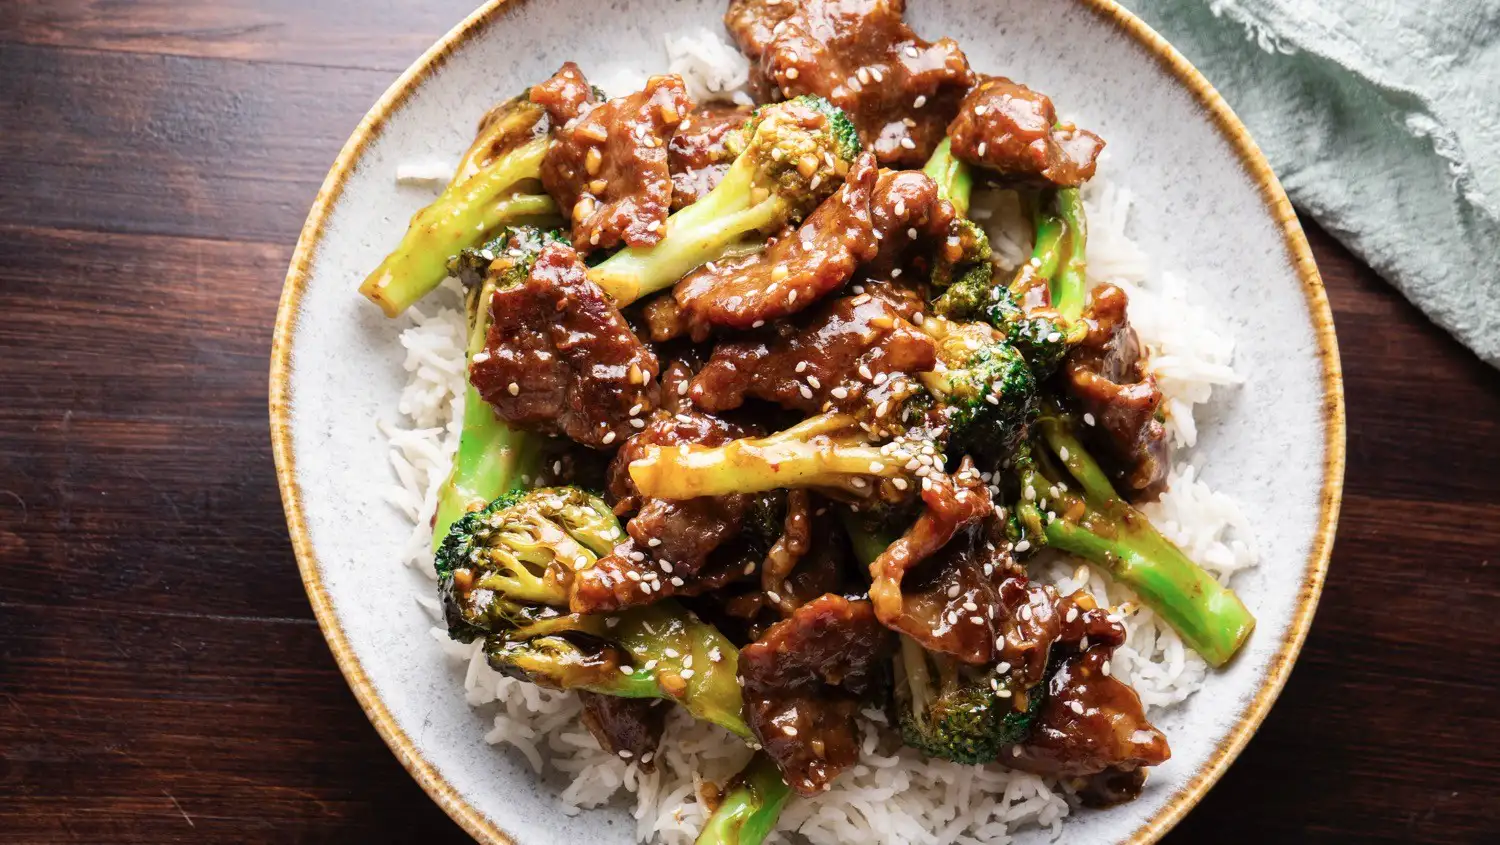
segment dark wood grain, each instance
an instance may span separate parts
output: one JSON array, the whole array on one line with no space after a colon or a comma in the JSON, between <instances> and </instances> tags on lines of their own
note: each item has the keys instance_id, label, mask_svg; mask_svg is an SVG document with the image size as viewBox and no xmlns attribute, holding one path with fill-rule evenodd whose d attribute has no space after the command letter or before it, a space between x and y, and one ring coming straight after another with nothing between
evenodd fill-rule
<instances>
[{"instance_id":1,"label":"dark wood grain","mask_svg":"<svg viewBox=\"0 0 1500 845\"><path fill-rule=\"evenodd\" d=\"M361 714L323 644L297 577L275 488L265 407L269 334L286 262L307 208L340 143L392 78L473 1L228 0L0 2L0 704L0 842L466 842L404 772ZM1500 378L1315 227L1310 234L1336 314L1348 394L1350 460L1341 529L1319 617L1280 703L1225 779L1167 842L1500 842L1500 662L1490 656L1500 628Z\"/></svg>"}]
</instances>

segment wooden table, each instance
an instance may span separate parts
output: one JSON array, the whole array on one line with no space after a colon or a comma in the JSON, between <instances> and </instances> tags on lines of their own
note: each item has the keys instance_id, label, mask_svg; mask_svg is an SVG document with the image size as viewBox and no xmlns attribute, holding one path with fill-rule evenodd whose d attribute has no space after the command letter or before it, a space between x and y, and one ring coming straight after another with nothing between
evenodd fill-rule
<instances>
[{"instance_id":1,"label":"wooden table","mask_svg":"<svg viewBox=\"0 0 1500 845\"><path fill-rule=\"evenodd\" d=\"M283 275L305 213L336 150L378 93L475 0L219 0L213 3L7 0L0 4L0 700L0 841L465 842L464 836L404 773L357 708L315 626L287 540L270 457L266 403L269 338ZM1500 842L1500 625L1500 374L1480 363L1315 226L1308 228L1337 317L1348 394L1349 468L1339 539L1318 619L1281 701L1235 767L1168 842Z\"/></svg>"}]
</instances>

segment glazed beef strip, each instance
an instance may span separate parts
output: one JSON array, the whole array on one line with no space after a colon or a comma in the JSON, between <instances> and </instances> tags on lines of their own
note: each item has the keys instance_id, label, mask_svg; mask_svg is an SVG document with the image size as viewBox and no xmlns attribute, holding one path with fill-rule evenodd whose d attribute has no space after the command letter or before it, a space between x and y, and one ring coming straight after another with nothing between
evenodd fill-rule
<instances>
[{"instance_id":1,"label":"glazed beef strip","mask_svg":"<svg viewBox=\"0 0 1500 845\"><path fill-rule=\"evenodd\" d=\"M1097 158L1105 142L1093 133L1068 125L1059 126L1055 109L1049 97L1003 77L990 77L984 79L966 95L948 130L954 155L969 164L987 168L1018 180L1064 187L1080 185L1094 175Z\"/></svg>"},{"instance_id":2,"label":"glazed beef strip","mask_svg":"<svg viewBox=\"0 0 1500 845\"><path fill-rule=\"evenodd\" d=\"M679 500L642 498L628 474L629 463L640 458L646 447L690 444L717 446L752 433L744 428L711 415L687 409L674 414L660 413L619 449L609 469L608 495L618 515L636 512L626 525L627 540L572 580L570 602L573 612L598 613L654 602L671 595L688 592L716 550L740 535L747 513L756 501L749 494ZM717 578L728 574L720 568L714 573Z\"/></svg>"},{"instance_id":3,"label":"glazed beef strip","mask_svg":"<svg viewBox=\"0 0 1500 845\"><path fill-rule=\"evenodd\" d=\"M805 796L828 789L835 776L858 760L859 734L855 718L862 708L878 705L881 692L886 687L889 657L894 647L894 636L879 624L869 603L829 594L798 607L790 617L771 626L760 639L740 650L739 669L747 720L766 753L776 762L789 786Z\"/></svg>"},{"instance_id":4,"label":"glazed beef strip","mask_svg":"<svg viewBox=\"0 0 1500 845\"><path fill-rule=\"evenodd\" d=\"M525 282L495 291L491 303L491 320L485 348L472 358L469 375L474 386L502 419L517 428L552 435L564 435L586 446L601 448L623 441L637 430L631 424L656 406L658 359L634 334L614 304L587 276L583 261L573 249L554 243L544 247Z\"/></svg>"},{"instance_id":5,"label":"glazed beef strip","mask_svg":"<svg viewBox=\"0 0 1500 845\"><path fill-rule=\"evenodd\" d=\"M554 141L542 162L542 184L572 222L571 241L582 253L624 245L648 247L660 242L673 197L673 184L668 161L668 141L692 106L679 76L653 76L642 91L600 104L584 105L576 118L561 125L554 133Z\"/></svg>"},{"instance_id":6,"label":"glazed beef strip","mask_svg":"<svg viewBox=\"0 0 1500 845\"><path fill-rule=\"evenodd\" d=\"M1123 495L1135 501L1154 500L1166 489L1172 447L1159 413L1163 397L1154 375L1145 371L1138 337L1127 321L1128 296L1115 285L1104 283L1090 292L1083 315L1090 331L1083 342L1070 351L1061 376L1065 387L1094 424L1081 427L1091 445L1099 447L1099 454Z\"/></svg>"},{"instance_id":7,"label":"glazed beef strip","mask_svg":"<svg viewBox=\"0 0 1500 845\"><path fill-rule=\"evenodd\" d=\"M634 762L644 772L655 771L654 755L662 736L666 714L669 710L660 699L631 699L604 695L581 690L577 692L583 705L582 721L604 750Z\"/></svg>"},{"instance_id":8,"label":"glazed beef strip","mask_svg":"<svg viewBox=\"0 0 1500 845\"><path fill-rule=\"evenodd\" d=\"M733 161L734 156L727 143L731 135L745 125L751 113L749 107L727 106L720 104L711 104L693 112L681 121L668 144L668 160L673 189L671 210L675 211L696 202L716 187Z\"/></svg>"},{"instance_id":9,"label":"glazed beef strip","mask_svg":"<svg viewBox=\"0 0 1500 845\"><path fill-rule=\"evenodd\" d=\"M724 23L756 69L755 80L761 94L770 99L816 93L849 113L863 140L885 166L920 167L934 151L974 78L967 59L954 41L946 37L932 44L918 37L904 22L905 0L732 0Z\"/></svg>"},{"instance_id":10,"label":"glazed beef strip","mask_svg":"<svg viewBox=\"0 0 1500 845\"><path fill-rule=\"evenodd\" d=\"M867 152L854 161L840 189L820 204L798 230L786 234L752 255L709 263L686 276L674 288L675 301L695 342L705 340L712 328L751 329L804 310L847 282L858 265L874 256L875 244L870 215L870 197L878 174L873 158Z\"/></svg>"},{"instance_id":11,"label":"glazed beef strip","mask_svg":"<svg viewBox=\"0 0 1500 845\"><path fill-rule=\"evenodd\" d=\"M878 388L891 377L928 371L937 364L934 342L902 316L887 300L866 293L838 298L820 307L802 327L781 324L758 335L721 342L693 381L690 394L696 406L715 412L738 408L747 397L765 400L810 415L829 408L853 410L882 395Z\"/></svg>"}]
</instances>

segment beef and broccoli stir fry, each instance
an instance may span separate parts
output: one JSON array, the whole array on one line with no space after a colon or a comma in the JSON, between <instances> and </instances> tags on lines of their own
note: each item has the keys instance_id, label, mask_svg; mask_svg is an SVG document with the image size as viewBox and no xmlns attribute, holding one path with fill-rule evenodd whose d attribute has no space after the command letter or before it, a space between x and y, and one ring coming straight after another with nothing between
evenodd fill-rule
<instances>
[{"instance_id":1,"label":"beef and broccoli stir fry","mask_svg":"<svg viewBox=\"0 0 1500 845\"><path fill-rule=\"evenodd\" d=\"M650 767L669 700L741 737L759 753L725 792L700 842L760 842L790 794L818 794L860 757L859 712L885 707L905 743L932 757L1036 772L1071 784L1087 805L1128 801L1170 750L1129 685L1111 674L1111 655L1127 636L1119 614L1084 592L1067 595L1027 574L1030 558L1059 551L1091 563L1132 588L1214 666L1230 660L1254 626L1243 604L1160 534L1134 506L1162 493L1170 460L1160 393L1129 320L1124 291L1085 283L1086 222L1078 187L1092 176L1104 140L1059 118L1049 97L1011 80L977 73L953 39L925 42L905 25L903 0L731 0L724 22L752 65L755 109L692 102L678 76L653 76L639 92L608 100L573 63L487 113L453 180L361 289L393 317L453 275L466 289L468 386L459 448L434 521L436 564L450 636L482 645L490 665L504 674L583 697L585 722L606 749ZM1012 273L998 271L984 230L967 217L973 190L989 183L1017 190L1034 226L1034 254Z\"/></svg>"}]
</instances>

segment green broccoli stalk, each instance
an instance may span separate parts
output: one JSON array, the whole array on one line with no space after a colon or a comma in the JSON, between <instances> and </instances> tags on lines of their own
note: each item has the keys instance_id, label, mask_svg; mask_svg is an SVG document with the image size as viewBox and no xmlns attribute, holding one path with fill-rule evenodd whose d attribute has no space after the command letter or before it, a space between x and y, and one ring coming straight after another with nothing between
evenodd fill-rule
<instances>
[{"instance_id":1,"label":"green broccoli stalk","mask_svg":"<svg viewBox=\"0 0 1500 845\"><path fill-rule=\"evenodd\" d=\"M872 483L882 479L901 479L908 485L915 477L890 452L872 444L854 415L830 412L810 418L791 428L769 436L735 440L717 447L694 445L644 447L643 456L629 465L630 476L644 497L678 499L812 487L845 492L858 497L872 494Z\"/></svg>"},{"instance_id":2,"label":"green broccoli stalk","mask_svg":"<svg viewBox=\"0 0 1500 845\"><path fill-rule=\"evenodd\" d=\"M774 761L764 753L758 752L732 782L696 840L694 845L760 845L774 828L782 810L792 794Z\"/></svg>"},{"instance_id":3,"label":"green broccoli stalk","mask_svg":"<svg viewBox=\"0 0 1500 845\"><path fill-rule=\"evenodd\" d=\"M520 96L493 110L486 130L480 134L451 183L437 199L414 216L401 242L364 281L359 291L382 308L392 318L438 286L448 276L448 262L466 248L476 246L502 226L557 218L558 210L553 200L535 186L550 139L544 134L492 155L493 135L502 128L515 135L524 135L522 123L534 126L547 119L543 109Z\"/></svg>"},{"instance_id":4,"label":"green broccoli stalk","mask_svg":"<svg viewBox=\"0 0 1500 845\"><path fill-rule=\"evenodd\" d=\"M1006 338L1023 356L1042 380L1054 371L1071 346L1081 340L1088 327L1079 320L1087 292L1085 277L1086 222L1077 189L1057 190L1055 203L1033 202L1034 245L1031 259L1021 264L1007 285L996 285L988 272L967 272L934 302L934 311L951 319L982 319L1006 334Z\"/></svg>"},{"instance_id":5,"label":"green broccoli stalk","mask_svg":"<svg viewBox=\"0 0 1500 845\"><path fill-rule=\"evenodd\" d=\"M605 619L601 627L519 641L493 636L486 639L485 650L490 666L505 674L555 689L583 689L606 695L676 701L696 718L721 726L750 742L754 736L742 716L743 700L738 678L738 650L722 633L672 600L639 607Z\"/></svg>"},{"instance_id":6,"label":"green broccoli stalk","mask_svg":"<svg viewBox=\"0 0 1500 845\"><path fill-rule=\"evenodd\" d=\"M766 236L801 220L837 188L860 149L857 131L845 113L822 98L809 95L761 107L741 131L738 143L742 148L719 184L701 200L669 216L662 241L650 247L626 247L591 269L590 277L622 307L671 285L702 264L744 251L747 238L759 247Z\"/></svg>"},{"instance_id":7,"label":"green broccoli stalk","mask_svg":"<svg viewBox=\"0 0 1500 845\"><path fill-rule=\"evenodd\" d=\"M1105 474L1074 434L1072 420L1049 408L1033 426L1041 435L1032 449L1023 449L1015 459L1022 485L1018 511L1028 536L1096 565L1130 587L1214 667L1222 666L1232 658L1252 632L1255 620L1237 595L1192 561L1153 527L1147 518L1119 497Z\"/></svg>"},{"instance_id":8,"label":"green broccoli stalk","mask_svg":"<svg viewBox=\"0 0 1500 845\"><path fill-rule=\"evenodd\" d=\"M1057 191L1056 202L1058 215L1066 232L1066 248L1061 252L1059 266L1055 274L1051 274L1051 306L1067 325L1073 325L1080 319L1086 301L1087 289L1085 274L1086 260L1087 223L1079 188L1062 188Z\"/></svg>"},{"instance_id":9,"label":"green broccoli stalk","mask_svg":"<svg viewBox=\"0 0 1500 845\"><path fill-rule=\"evenodd\" d=\"M953 155L950 140L945 136L923 168L923 172L936 182L940 198L950 201L959 215L967 217L969 210L973 187L973 174L968 165Z\"/></svg>"},{"instance_id":10,"label":"green broccoli stalk","mask_svg":"<svg viewBox=\"0 0 1500 845\"><path fill-rule=\"evenodd\" d=\"M508 428L467 379L460 441L449 476L439 491L433 530L434 550L440 547L454 522L468 512L521 485L522 477L536 474L539 455L531 435ZM466 250L450 262L455 275L467 276L471 282L465 300L467 323L466 362L485 346L490 317L490 303L494 290L523 282L542 247L548 242L562 239L560 233L524 227L506 230L478 250ZM481 264L483 276L477 278Z\"/></svg>"}]
</instances>

